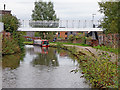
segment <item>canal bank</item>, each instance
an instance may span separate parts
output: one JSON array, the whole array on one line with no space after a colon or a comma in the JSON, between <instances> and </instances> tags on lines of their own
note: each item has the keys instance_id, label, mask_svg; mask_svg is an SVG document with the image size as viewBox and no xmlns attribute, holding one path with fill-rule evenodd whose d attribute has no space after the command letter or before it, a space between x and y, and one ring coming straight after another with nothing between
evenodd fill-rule
<instances>
[{"instance_id":1,"label":"canal bank","mask_svg":"<svg viewBox=\"0 0 120 90\"><path fill-rule=\"evenodd\" d=\"M80 68L81 68L83 72L81 73L85 74L82 76L85 77L92 85L92 87L103 88L118 88L118 74L117 70L118 66L117 65L115 61L115 63L111 62L111 58L108 52L103 52L101 53L100 51L99 56L96 57L89 49L88 51L78 48L80 47L70 46L68 45L54 44L49 45L52 47L59 48L66 50L72 53L77 59L80 64ZM77 71L79 70L72 70L76 72Z\"/></svg>"}]
</instances>

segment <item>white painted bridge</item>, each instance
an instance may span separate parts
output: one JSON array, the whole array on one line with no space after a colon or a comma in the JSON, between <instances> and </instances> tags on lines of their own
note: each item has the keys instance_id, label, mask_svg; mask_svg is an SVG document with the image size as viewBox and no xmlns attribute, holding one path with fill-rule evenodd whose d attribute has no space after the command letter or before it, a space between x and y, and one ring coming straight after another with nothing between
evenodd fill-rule
<instances>
[{"instance_id":1,"label":"white painted bridge","mask_svg":"<svg viewBox=\"0 0 120 90\"><path fill-rule=\"evenodd\" d=\"M26 32L33 31L31 32L36 31L104 31L100 28L97 27L100 25L100 21L94 21L94 23L91 19L91 21L83 20L66 20L52 21L35 21L27 20L29 21L25 20L22 20L20 21L21 25L19 29L18 27L18 31L28 31Z\"/></svg>"}]
</instances>

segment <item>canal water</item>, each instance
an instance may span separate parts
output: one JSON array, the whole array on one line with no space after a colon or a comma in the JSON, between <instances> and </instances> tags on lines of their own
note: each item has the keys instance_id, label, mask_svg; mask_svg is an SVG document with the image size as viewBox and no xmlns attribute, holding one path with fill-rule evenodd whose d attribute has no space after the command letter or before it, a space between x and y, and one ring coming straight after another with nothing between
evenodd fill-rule
<instances>
[{"instance_id":1,"label":"canal water","mask_svg":"<svg viewBox=\"0 0 120 90\"><path fill-rule=\"evenodd\" d=\"M25 48L25 55L18 54L6 56L3 56L2 66L3 68L2 76L3 74L2 81L2 87L5 88L90 88L89 84L85 83L86 82L85 78L79 78L84 75L80 73L82 72L80 71L76 73L70 71L77 69L79 66L76 60L72 59L70 55L67 51L61 50L59 50L55 48L50 47L48 48L42 48L38 46L26 45Z\"/></svg>"}]
</instances>

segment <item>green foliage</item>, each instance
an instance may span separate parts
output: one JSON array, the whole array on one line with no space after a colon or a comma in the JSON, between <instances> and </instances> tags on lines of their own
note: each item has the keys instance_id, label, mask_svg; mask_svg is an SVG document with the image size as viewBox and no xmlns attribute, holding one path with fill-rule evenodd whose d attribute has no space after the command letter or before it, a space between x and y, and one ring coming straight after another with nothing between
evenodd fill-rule
<instances>
[{"instance_id":1,"label":"green foliage","mask_svg":"<svg viewBox=\"0 0 120 90\"><path fill-rule=\"evenodd\" d=\"M28 45L26 44L30 45L33 44L33 41L24 41L23 44Z\"/></svg>"},{"instance_id":2,"label":"green foliage","mask_svg":"<svg viewBox=\"0 0 120 90\"><path fill-rule=\"evenodd\" d=\"M58 42L59 43L55 43L57 44L57 48L62 48L63 46L63 44Z\"/></svg>"},{"instance_id":3,"label":"green foliage","mask_svg":"<svg viewBox=\"0 0 120 90\"><path fill-rule=\"evenodd\" d=\"M35 32L35 37L40 37L40 36L39 32Z\"/></svg>"},{"instance_id":4,"label":"green foliage","mask_svg":"<svg viewBox=\"0 0 120 90\"><path fill-rule=\"evenodd\" d=\"M24 32L13 32L13 39L17 42L19 46L21 51L24 51L24 43L23 43L25 40L23 36L24 34Z\"/></svg>"},{"instance_id":5,"label":"green foliage","mask_svg":"<svg viewBox=\"0 0 120 90\"><path fill-rule=\"evenodd\" d=\"M69 35L68 39L69 38L68 40L71 42L73 42L74 39L75 41L75 36L73 35Z\"/></svg>"},{"instance_id":6,"label":"green foliage","mask_svg":"<svg viewBox=\"0 0 120 90\"><path fill-rule=\"evenodd\" d=\"M53 3L51 1L47 2L43 2L42 0L39 1L34 3L35 5L35 7L33 11L31 12L33 12L32 16L32 20L36 20L34 21L41 20L58 20L56 15L55 12Z\"/></svg>"},{"instance_id":7,"label":"green foliage","mask_svg":"<svg viewBox=\"0 0 120 90\"><path fill-rule=\"evenodd\" d=\"M52 43L56 44L60 43L61 44L72 45L85 46L90 46L86 44L75 43L71 43L65 42L67 43L61 42L49 42Z\"/></svg>"},{"instance_id":8,"label":"green foliage","mask_svg":"<svg viewBox=\"0 0 120 90\"><path fill-rule=\"evenodd\" d=\"M118 49L111 48L107 46L101 46L100 45L92 47L98 49L105 51L108 51L116 54L120 53L120 50Z\"/></svg>"},{"instance_id":9,"label":"green foliage","mask_svg":"<svg viewBox=\"0 0 120 90\"><path fill-rule=\"evenodd\" d=\"M5 48L3 48L3 51L6 51L6 53L5 52L2 54L7 54L8 52L8 54L13 53L17 52L16 51L16 49L12 49L12 48L16 48L12 45L16 45L16 47L20 47L20 50L24 50L24 46L23 42L24 40L23 35L25 35L25 32L17 32L17 30L20 24L18 19L16 17L9 14L5 14L4 16L3 14L2 21L4 24L4 31L12 33L11 34L11 42L8 41L8 44L7 43L3 43L6 44L7 49ZM6 50L8 49L10 51L7 52ZM15 44L12 43L15 41ZM4 37L5 39L7 38L5 37ZM11 46L8 45L10 45L11 43ZM5 41L7 41L6 39Z\"/></svg>"},{"instance_id":10,"label":"green foliage","mask_svg":"<svg viewBox=\"0 0 120 90\"><path fill-rule=\"evenodd\" d=\"M2 16L2 21L4 24L4 30L7 32L11 32L11 33L17 30L20 24L17 18L14 16L7 14L6 14Z\"/></svg>"},{"instance_id":11,"label":"green foliage","mask_svg":"<svg viewBox=\"0 0 120 90\"><path fill-rule=\"evenodd\" d=\"M13 39L8 38L10 39L6 38L4 38L2 42L2 54L13 54L21 51L20 50L20 49L17 42Z\"/></svg>"},{"instance_id":12,"label":"green foliage","mask_svg":"<svg viewBox=\"0 0 120 90\"><path fill-rule=\"evenodd\" d=\"M84 54L77 53L77 48L73 47L70 47L62 45L59 42L56 47L62 48L68 51L76 57L77 57L78 63L79 61L79 66L82 71L81 73L85 75L81 76L86 78L86 80L88 80L92 85L92 87L101 88L118 88L118 69L117 71L118 66L117 66L116 62L114 63L110 61L111 57L109 56L107 52L106 53L102 52L99 56L99 57L96 58L88 56ZM79 69L74 69L76 70L72 70L71 72L75 72L75 73L79 71Z\"/></svg>"},{"instance_id":13,"label":"green foliage","mask_svg":"<svg viewBox=\"0 0 120 90\"><path fill-rule=\"evenodd\" d=\"M68 40L72 43L74 40L78 41L76 40L80 40L81 45L82 44L85 44L86 37L82 34L84 33L78 33L74 36L75 35L69 35L68 39L69 38Z\"/></svg>"},{"instance_id":14,"label":"green foliage","mask_svg":"<svg viewBox=\"0 0 120 90\"><path fill-rule=\"evenodd\" d=\"M56 33L57 32L53 32L49 31L50 32L44 31L40 31L42 32L35 32L35 37L41 37L42 39L46 39L50 41L53 41L54 37L54 36Z\"/></svg>"},{"instance_id":15,"label":"green foliage","mask_svg":"<svg viewBox=\"0 0 120 90\"><path fill-rule=\"evenodd\" d=\"M5 68L15 69L19 66L20 62L20 58L21 56L18 52L17 54L11 55L7 55L3 56L2 61L2 67Z\"/></svg>"},{"instance_id":16,"label":"green foliage","mask_svg":"<svg viewBox=\"0 0 120 90\"><path fill-rule=\"evenodd\" d=\"M49 32L47 36L46 34L46 39L50 41L53 41L54 37L54 33L52 32L50 32L50 34Z\"/></svg>"},{"instance_id":17,"label":"green foliage","mask_svg":"<svg viewBox=\"0 0 120 90\"><path fill-rule=\"evenodd\" d=\"M35 5L35 7L33 11L31 12L33 12L32 15L32 20L39 21L40 20L44 20L48 21L53 20L54 21L55 20L59 20L57 17L55 12L53 3L51 1L47 2L43 2L42 0L39 1L34 3ZM39 36L43 39L48 39L52 40L53 38L52 33L50 32L44 31L40 31L42 32L36 33L36 36L40 37Z\"/></svg>"},{"instance_id":18,"label":"green foliage","mask_svg":"<svg viewBox=\"0 0 120 90\"><path fill-rule=\"evenodd\" d=\"M96 59L89 57L83 56L82 59L80 55L79 59L80 58L82 62L81 64L80 62L80 67L82 68L84 75L85 78L86 76L86 79L90 81L91 84L95 87L100 87L98 88L104 87L109 88L109 87L113 88L117 88L118 86L118 81L117 74L118 76L117 69L117 65L111 62L110 61L110 57L106 54L108 53L103 53Z\"/></svg>"},{"instance_id":19,"label":"green foliage","mask_svg":"<svg viewBox=\"0 0 120 90\"><path fill-rule=\"evenodd\" d=\"M118 26L119 28L118 22L120 22L120 21L117 21L120 19L118 19L120 16L119 12L118 14L120 3L120 2L111 2L105 1L107 2L99 2L100 10L99 11L105 15L102 22L101 21L101 26L102 26L106 33L118 33L119 29Z\"/></svg>"}]
</instances>

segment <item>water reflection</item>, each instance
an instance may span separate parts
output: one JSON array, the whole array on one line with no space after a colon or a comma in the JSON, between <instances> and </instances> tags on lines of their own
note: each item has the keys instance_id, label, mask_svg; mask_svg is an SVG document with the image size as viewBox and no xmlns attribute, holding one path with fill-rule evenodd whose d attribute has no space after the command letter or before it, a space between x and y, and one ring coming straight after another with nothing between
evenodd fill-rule
<instances>
[{"instance_id":1,"label":"water reflection","mask_svg":"<svg viewBox=\"0 0 120 90\"><path fill-rule=\"evenodd\" d=\"M69 57L73 59L71 60L75 63L77 59L74 55L67 51L62 49L58 49L57 52L57 54L58 52L61 57ZM78 64L79 64L79 63L78 62Z\"/></svg>"},{"instance_id":2,"label":"water reflection","mask_svg":"<svg viewBox=\"0 0 120 90\"><path fill-rule=\"evenodd\" d=\"M46 47L34 46L34 51L35 53L48 54L48 47Z\"/></svg>"},{"instance_id":3,"label":"water reflection","mask_svg":"<svg viewBox=\"0 0 120 90\"><path fill-rule=\"evenodd\" d=\"M34 46L34 52L39 54L38 55L35 59L34 58L32 62L34 66L35 65L45 65L50 67L51 66L59 66L58 61L56 54L56 50L53 48L49 48L49 49L45 47L41 48L41 47Z\"/></svg>"},{"instance_id":4,"label":"water reflection","mask_svg":"<svg viewBox=\"0 0 120 90\"><path fill-rule=\"evenodd\" d=\"M7 55L3 56L2 61L2 68L5 69L5 68L16 69L18 66L19 68L20 63L20 59L22 61L24 57L24 54L23 54L17 53L19 54Z\"/></svg>"},{"instance_id":5,"label":"water reflection","mask_svg":"<svg viewBox=\"0 0 120 90\"><path fill-rule=\"evenodd\" d=\"M5 88L89 88L89 85L84 83L85 79L83 78L79 78L84 74L79 73L73 74L75 73L70 73L70 71L75 69L78 68L77 63L78 62L71 58L72 56L71 54L63 50L59 50L54 48L48 47L50 48L42 48L37 46L27 45L29 46L25 46L25 57L23 57L22 56L23 60L21 58L21 54L12 55L3 57L3 71L2 76L3 74L2 81L2 87ZM10 69L5 69L7 68L12 68Z\"/></svg>"}]
</instances>

